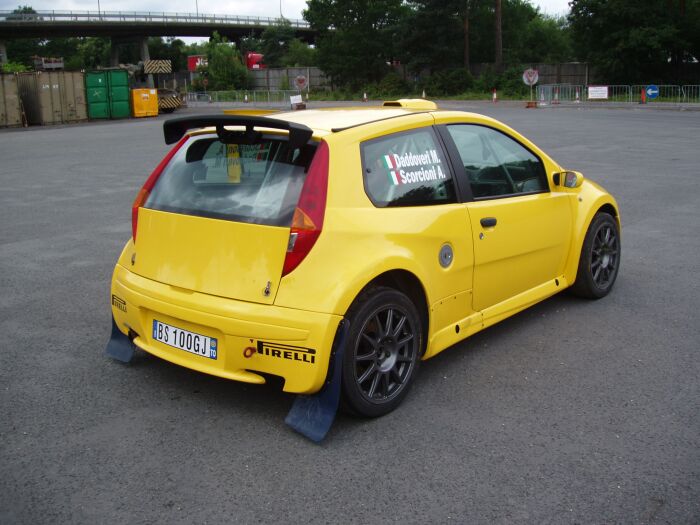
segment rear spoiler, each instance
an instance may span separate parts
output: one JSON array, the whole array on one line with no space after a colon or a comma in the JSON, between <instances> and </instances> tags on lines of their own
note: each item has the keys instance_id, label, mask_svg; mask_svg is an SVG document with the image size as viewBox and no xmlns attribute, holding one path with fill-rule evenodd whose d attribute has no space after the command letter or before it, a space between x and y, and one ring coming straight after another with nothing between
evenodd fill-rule
<instances>
[{"instance_id":1,"label":"rear spoiler","mask_svg":"<svg viewBox=\"0 0 700 525\"><path fill-rule=\"evenodd\" d=\"M299 148L309 141L314 132L308 127L301 124L261 116L239 115L200 115L182 117L166 120L163 125L165 144L172 144L178 141L191 129L210 127L216 127L217 133L222 140L234 132L224 130L224 126L232 126L245 127L245 132L238 132L241 138L249 140L255 136L254 127L261 127L289 131L289 143L292 148Z\"/></svg>"}]
</instances>

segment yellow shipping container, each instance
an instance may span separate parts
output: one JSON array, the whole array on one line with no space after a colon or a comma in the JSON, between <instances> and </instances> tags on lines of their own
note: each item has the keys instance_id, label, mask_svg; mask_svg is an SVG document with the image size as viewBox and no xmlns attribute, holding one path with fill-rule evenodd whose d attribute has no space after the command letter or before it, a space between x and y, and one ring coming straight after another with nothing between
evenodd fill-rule
<instances>
[{"instance_id":1,"label":"yellow shipping container","mask_svg":"<svg viewBox=\"0 0 700 525\"><path fill-rule=\"evenodd\" d=\"M159 112L158 109L158 97L156 89L131 89L132 107L132 117L142 117L157 116Z\"/></svg>"}]
</instances>

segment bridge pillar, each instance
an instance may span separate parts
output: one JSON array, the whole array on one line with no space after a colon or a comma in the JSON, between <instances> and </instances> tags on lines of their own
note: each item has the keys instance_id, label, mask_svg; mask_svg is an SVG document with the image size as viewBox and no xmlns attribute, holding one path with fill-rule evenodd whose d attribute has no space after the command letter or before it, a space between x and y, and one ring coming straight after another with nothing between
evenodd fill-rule
<instances>
[{"instance_id":1,"label":"bridge pillar","mask_svg":"<svg viewBox=\"0 0 700 525\"><path fill-rule=\"evenodd\" d=\"M110 53L110 67L117 67L119 64L119 40L111 36Z\"/></svg>"},{"instance_id":2,"label":"bridge pillar","mask_svg":"<svg viewBox=\"0 0 700 525\"><path fill-rule=\"evenodd\" d=\"M6 46L4 41L0 41L0 65L6 64L8 62L7 51Z\"/></svg>"},{"instance_id":3,"label":"bridge pillar","mask_svg":"<svg viewBox=\"0 0 700 525\"><path fill-rule=\"evenodd\" d=\"M141 60L145 62L146 61L150 60L150 56L148 46L148 37L146 37L141 40ZM155 87L154 83L153 74L149 74L147 77L147 88L153 88Z\"/></svg>"}]
</instances>

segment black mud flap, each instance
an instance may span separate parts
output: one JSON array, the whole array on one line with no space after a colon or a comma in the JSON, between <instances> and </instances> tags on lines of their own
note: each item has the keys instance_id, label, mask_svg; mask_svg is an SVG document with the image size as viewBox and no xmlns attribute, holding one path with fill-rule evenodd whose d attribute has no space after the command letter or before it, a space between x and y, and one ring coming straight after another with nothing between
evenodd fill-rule
<instances>
[{"instance_id":1,"label":"black mud flap","mask_svg":"<svg viewBox=\"0 0 700 525\"><path fill-rule=\"evenodd\" d=\"M348 320L341 320L337 333L329 367L327 381L319 392L313 395L298 395L285 419L285 423L304 436L317 443L322 441L330 429L335 418L339 405L341 385L341 373L346 340L349 324Z\"/></svg>"},{"instance_id":2,"label":"black mud flap","mask_svg":"<svg viewBox=\"0 0 700 525\"><path fill-rule=\"evenodd\" d=\"M130 363L135 351L135 347L128 337L119 330L113 318L112 319L112 328L110 340L108 342L105 351L111 357L119 361L126 363Z\"/></svg>"}]
</instances>

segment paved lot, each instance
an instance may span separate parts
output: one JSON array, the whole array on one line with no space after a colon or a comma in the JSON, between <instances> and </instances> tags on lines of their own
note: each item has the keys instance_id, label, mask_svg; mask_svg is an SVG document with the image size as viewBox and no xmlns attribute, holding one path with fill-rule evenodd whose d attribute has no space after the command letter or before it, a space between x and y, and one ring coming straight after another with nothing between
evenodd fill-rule
<instances>
[{"instance_id":1,"label":"paved lot","mask_svg":"<svg viewBox=\"0 0 700 525\"><path fill-rule=\"evenodd\" d=\"M341 416L321 447L306 441L282 424L293 398L273 387L246 386L197 374L142 354L131 366L119 365L102 354L110 329L108 292L111 269L130 230L130 206L140 184L166 151L158 120L112 122L19 131L0 131L0 407L0 523L214 523L227 522L350 523L698 523L700 519L700 382L698 313L700 309L700 114L671 111L625 110L524 110L514 105L449 104L488 113L524 132L566 166L583 172L618 196L624 224L622 268L614 293L596 303L559 295L466 341L425 364L414 390L399 410L379 420L361 421Z\"/></svg>"}]
</instances>

